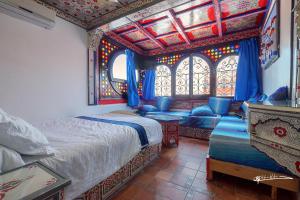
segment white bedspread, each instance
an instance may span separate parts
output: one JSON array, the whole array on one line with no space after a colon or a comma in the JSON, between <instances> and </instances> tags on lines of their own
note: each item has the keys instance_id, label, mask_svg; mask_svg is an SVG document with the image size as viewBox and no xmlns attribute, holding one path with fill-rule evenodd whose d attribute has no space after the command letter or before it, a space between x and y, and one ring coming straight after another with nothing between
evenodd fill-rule
<instances>
[{"instance_id":1,"label":"white bedspread","mask_svg":"<svg viewBox=\"0 0 300 200\"><path fill-rule=\"evenodd\" d=\"M55 156L44 158L41 161L54 169L63 175L71 179L72 184L66 188L65 193L66 199L72 199L78 196L109 176L118 170L133 158L141 149L141 143L135 129L127 126L117 125L74 118L45 122L38 127L47 137L51 146L55 149ZM107 114L90 116L94 117L122 121L134 122L143 126L146 131L150 145L159 144L162 139L162 132L160 124L153 120L136 116L121 114L114 114L111 113ZM25 161L30 162L33 158L24 157Z\"/></svg>"}]
</instances>

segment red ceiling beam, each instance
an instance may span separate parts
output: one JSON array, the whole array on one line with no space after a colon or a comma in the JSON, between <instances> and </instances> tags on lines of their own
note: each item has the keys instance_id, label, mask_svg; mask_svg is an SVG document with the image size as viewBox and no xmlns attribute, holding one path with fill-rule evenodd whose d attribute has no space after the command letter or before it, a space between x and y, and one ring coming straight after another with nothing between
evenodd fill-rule
<instances>
[{"instance_id":1,"label":"red ceiling beam","mask_svg":"<svg viewBox=\"0 0 300 200\"><path fill-rule=\"evenodd\" d=\"M117 34L112 31L110 32L105 33L106 35L114 40L127 47L130 48L136 52L143 55L144 53L144 52L141 48L130 42L121 37Z\"/></svg>"},{"instance_id":2,"label":"red ceiling beam","mask_svg":"<svg viewBox=\"0 0 300 200\"><path fill-rule=\"evenodd\" d=\"M264 13L268 10L264 9L259 9L261 10L256 10L255 12L247 13L243 15L232 17L227 18L222 21L224 22L239 19L245 18L246 17L250 17L254 15L261 14L259 13ZM193 31L193 30L201 28L205 28L207 26L215 24L215 22L212 22L208 23L195 25L191 27L185 29L184 31L187 32ZM156 37L154 38L159 39L176 34L178 33L176 32L171 32L169 33L168 33L156 36ZM143 42L148 40L150 39L145 39L138 41L134 42L134 44L138 44L139 42Z\"/></svg>"},{"instance_id":3,"label":"red ceiling beam","mask_svg":"<svg viewBox=\"0 0 300 200\"><path fill-rule=\"evenodd\" d=\"M176 45L169 47L168 47L164 50L156 49L148 51L147 50L147 55L150 56L159 55L168 53L172 53L186 50L187 49L191 49L200 47L213 45L228 42L259 36L260 32L259 33L259 28L255 28L250 30L242 31L235 33L229 34L222 37L217 37L202 39L198 40L194 42L193 41L191 45L183 44Z\"/></svg>"},{"instance_id":4,"label":"red ceiling beam","mask_svg":"<svg viewBox=\"0 0 300 200\"><path fill-rule=\"evenodd\" d=\"M184 27L182 25L176 17L176 16L175 12L171 9L170 8L167 12L167 14L172 23L175 27L176 29L183 38L184 39L186 43L190 45L191 43L190 39L188 37L184 31Z\"/></svg>"},{"instance_id":5,"label":"red ceiling beam","mask_svg":"<svg viewBox=\"0 0 300 200\"><path fill-rule=\"evenodd\" d=\"M213 0L214 7L216 20L217 24L218 32L219 33L219 37L222 37L223 35L222 26L221 11L220 7L219 0Z\"/></svg>"},{"instance_id":6,"label":"red ceiling beam","mask_svg":"<svg viewBox=\"0 0 300 200\"><path fill-rule=\"evenodd\" d=\"M133 25L146 36L157 45L162 49L165 49L164 45L156 39L155 38L152 34L151 34L141 25L137 22L133 22Z\"/></svg>"}]
</instances>

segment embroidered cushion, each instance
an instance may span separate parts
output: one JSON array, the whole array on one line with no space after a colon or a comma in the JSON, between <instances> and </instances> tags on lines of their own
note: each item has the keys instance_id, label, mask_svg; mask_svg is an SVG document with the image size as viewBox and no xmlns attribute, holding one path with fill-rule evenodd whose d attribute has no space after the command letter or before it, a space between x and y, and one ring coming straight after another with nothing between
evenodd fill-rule
<instances>
[{"instance_id":1,"label":"embroidered cushion","mask_svg":"<svg viewBox=\"0 0 300 200\"><path fill-rule=\"evenodd\" d=\"M232 100L227 98L210 97L209 100L209 105L215 114L223 115L227 115L229 111L231 104Z\"/></svg>"},{"instance_id":2,"label":"embroidered cushion","mask_svg":"<svg viewBox=\"0 0 300 200\"><path fill-rule=\"evenodd\" d=\"M268 100L278 101L287 100L288 98L288 87L286 86L282 87L281 87L277 89L274 93L269 96Z\"/></svg>"},{"instance_id":3,"label":"embroidered cushion","mask_svg":"<svg viewBox=\"0 0 300 200\"><path fill-rule=\"evenodd\" d=\"M159 111L168 111L170 107L171 103L171 99L168 97L158 97L156 106Z\"/></svg>"},{"instance_id":4,"label":"embroidered cushion","mask_svg":"<svg viewBox=\"0 0 300 200\"><path fill-rule=\"evenodd\" d=\"M190 115L193 116L215 116L214 112L212 110L209 105L203 105L193 108Z\"/></svg>"}]
</instances>

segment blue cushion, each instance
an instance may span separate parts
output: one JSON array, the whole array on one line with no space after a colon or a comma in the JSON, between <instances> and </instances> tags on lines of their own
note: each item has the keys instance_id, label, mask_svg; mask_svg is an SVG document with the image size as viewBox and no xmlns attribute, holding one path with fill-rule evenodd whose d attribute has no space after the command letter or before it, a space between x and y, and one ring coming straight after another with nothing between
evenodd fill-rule
<instances>
[{"instance_id":1,"label":"blue cushion","mask_svg":"<svg viewBox=\"0 0 300 200\"><path fill-rule=\"evenodd\" d=\"M171 99L168 97L158 97L156 106L159 111L168 111L171 103Z\"/></svg>"},{"instance_id":2,"label":"blue cushion","mask_svg":"<svg viewBox=\"0 0 300 200\"><path fill-rule=\"evenodd\" d=\"M246 103L244 101L241 106L241 110L242 109L244 113L247 113L248 109L248 107Z\"/></svg>"},{"instance_id":3,"label":"blue cushion","mask_svg":"<svg viewBox=\"0 0 300 200\"><path fill-rule=\"evenodd\" d=\"M277 89L274 93L269 96L268 100L278 101L287 100L288 98L288 87L286 86L282 87L281 87Z\"/></svg>"},{"instance_id":4,"label":"blue cushion","mask_svg":"<svg viewBox=\"0 0 300 200\"><path fill-rule=\"evenodd\" d=\"M213 116L215 115L209 105L201 105L201 106L193 108L190 115L193 116Z\"/></svg>"},{"instance_id":5,"label":"blue cushion","mask_svg":"<svg viewBox=\"0 0 300 200\"><path fill-rule=\"evenodd\" d=\"M223 115L227 115L229 111L231 104L232 100L227 98L220 98L214 97L210 97L209 100L209 105L212 109L215 114Z\"/></svg>"},{"instance_id":6,"label":"blue cushion","mask_svg":"<svg viewBox=\"0 0 300 200\"><path fill-rule=\"evenodd\" d=\"M268 97L266 94L262 94L259 98L258 102L259 101L262 102L266 100Z\"/></svg>"},{"instance_id":7,"label":"blue cushion","mask_svg":"<svg viewBox=\"0 0 300 200\"><path fill-rule=\"evenodd\" d=\"M153 112L158 110L155 106L151 105L143 105L142 108L141 106L139 110L149 112Z\"/></svg>"}]
</instances>

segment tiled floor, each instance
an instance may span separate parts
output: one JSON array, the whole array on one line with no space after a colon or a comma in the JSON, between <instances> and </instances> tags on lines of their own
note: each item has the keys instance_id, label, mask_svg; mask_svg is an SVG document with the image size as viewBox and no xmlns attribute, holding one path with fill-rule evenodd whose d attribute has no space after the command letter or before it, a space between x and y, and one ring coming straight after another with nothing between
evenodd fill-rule
<instances>
[{"instance_id":1,"label":"tiled floor","mask_svg":"<svg viewBox=\"0 0 300 200\"><path fill-rule=\"evenodd\" d=\"M141 172L122 189L112 200L270 200L270 187L260 184L258 185L254 182L240 179L220 174L216 174L213 181L207 182L205 178L206 176L206 158L208 147L208 142L186 138L180 138L180 143L178 148L163 148L160 158L159 158ZM279 191L278 199L287 200L296 199L295 194L285 191Z\"/></svg>"}]
</instances>

